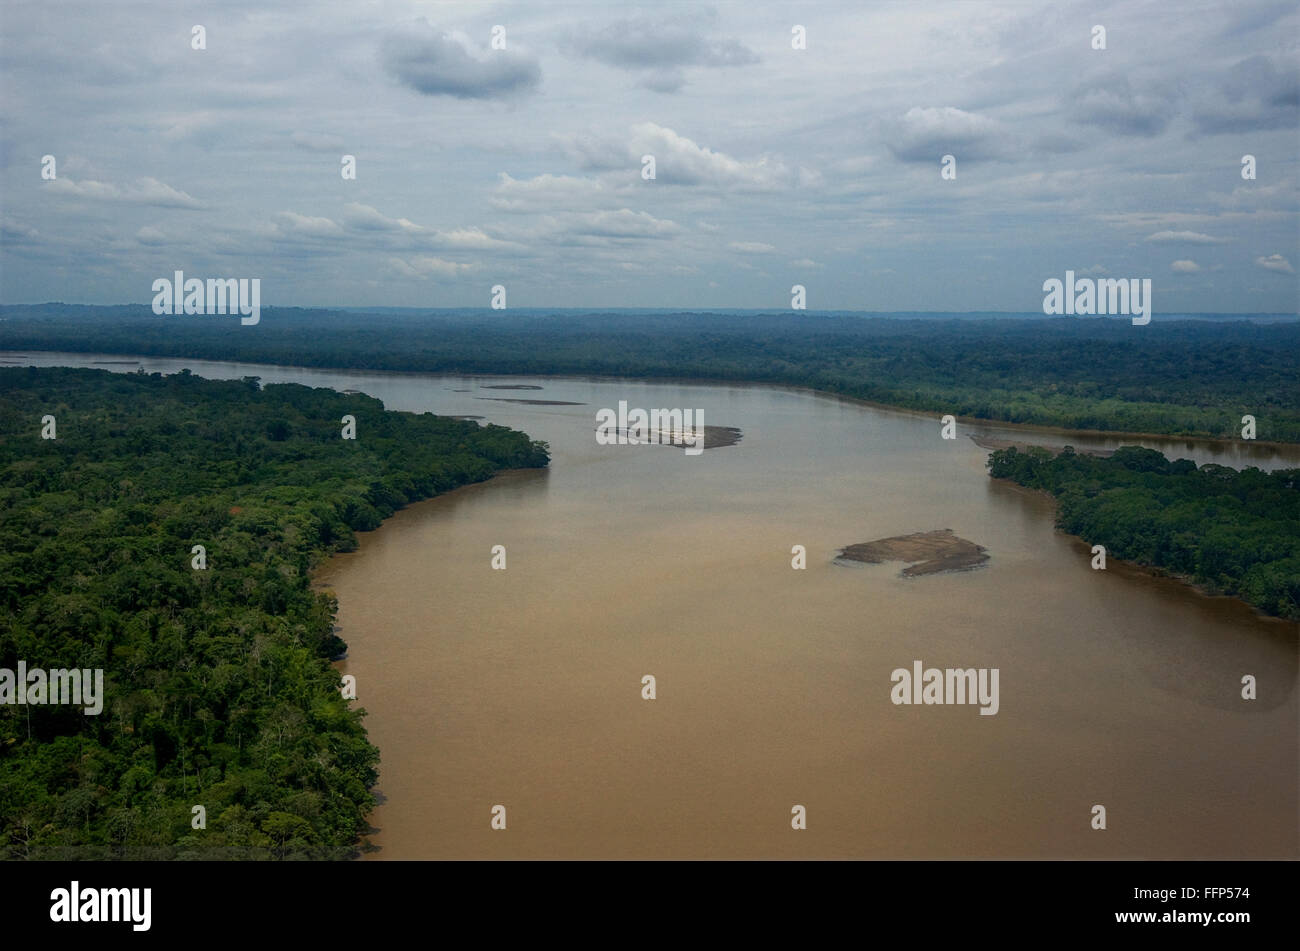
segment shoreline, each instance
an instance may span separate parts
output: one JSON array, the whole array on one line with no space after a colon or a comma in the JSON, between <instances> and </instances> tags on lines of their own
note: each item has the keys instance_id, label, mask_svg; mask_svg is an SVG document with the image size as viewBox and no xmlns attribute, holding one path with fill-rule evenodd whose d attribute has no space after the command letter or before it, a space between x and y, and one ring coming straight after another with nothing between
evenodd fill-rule
<instances>
[{"instance_id":1,"label":"shoreline","mask_svg":"<svg viewBox=\"0 0 1300 951\"><path fill-rule=\"evenodd\" d=\"M1045 449L1054 455L1059 455L1067 448L1073 449L1077 454L1101 458L1107 458L1114 455L1114 451L1088 448L1081 448L1065 445L1041 444L1027 443L989 437L981 434L974 434L967 437L979 447L991 451L1013 448L1020 452L1025 452L1032 448Z\"/></svg>"},{"instance_id":2,"label":"shoreline","mask_svg":"<svg viewBox=\"0 0 1300 951\"><path fill-rule=\"evenodd\" d=\"M920 418L930 419L941 410L921 410L870 400L796 384L706 377L655 376L651 377L581 373L475 373L455 371L416 371L276 363L270 363L249 359L226 359L129 353L62 351L29 348L19 351L0 351L0 354L44 353L86 357L112 355L157 360L192 360L215 364L238 364L329 373L378 374L411 377L435 376L465 379L487 379L514 378L600 382L628 381L640 384L669 383L718 387L723 386L763 387L847 402ZM1242 440L1218 436L1114 430L1074 429L1046 424L1015 422L953 414L959 423L988 428L1004 428L1049 434L1099 438L1158 440L1189 440L1221 447L1238 446L1246 442L1253 447L1265 447L1275 451L1300 450L1300 442L1265 440ZM31 364L3 364L17 367Z\"/></svg>"},{"instance_id":3,"label":"shoreline","mask_svg":"<svg viewBox=\"0 0 1300 951\"><path fill-rule=\"evenodd\" d=\"M536 468L530 467L500 469L485 479L456 486L443 492L409 502L384 519L373 529L353 532L357 547L346 551L337 548L326 552L318 561L309 566L307 573L310 591L327 595L335 600L336 609L331 616L331 633L340 635L338 617L341 601L330 580L324 577L339 558L361 554L364 540L371 538L402 515L462 492L487 486L502 477L514 474L549 470L549 462L547 467ZM382 790L384 751L372 738L368 727L363 723L366 739L379 753L379 759L375 766L380 778L367 790L376 798L375 806L366 813L367 831L359 834L348 862L360 862L373 853L382 851L382 847L374 846L368 838L380 829L370 821L376 810L388 801ZM346 648L342 654L327 660L342 680L344 668L351 658L352 644L343 638Z\"/></svg>"},{"instance_id":4,"label":"shoreline","mask_svg":"<svg viewBox=\"0 0 1300 951\"><path fill-rule=\"evenodd\" d=\"M1230 601L1247 611L1259 620L1293 626L1300 632L1300 621L1266 613L1244 599L1236 595L1217 592L1190 577L1153 565L1112 556L1107 552L1107 571L1112 564L1122 567L1121 573L1127 571L1145 578L1169 582L1208 600ZM1056 498L1047 490L1025 486L1009 479L989 476L991 481L1019 492L1032 493L1050 501L1053 514L1053 532L1070 540L1084 550L1091 552L1091 544L1081 536L1066 532L1055 524L1055 517L1059 509Z\"/></svg>"}]
</instances>

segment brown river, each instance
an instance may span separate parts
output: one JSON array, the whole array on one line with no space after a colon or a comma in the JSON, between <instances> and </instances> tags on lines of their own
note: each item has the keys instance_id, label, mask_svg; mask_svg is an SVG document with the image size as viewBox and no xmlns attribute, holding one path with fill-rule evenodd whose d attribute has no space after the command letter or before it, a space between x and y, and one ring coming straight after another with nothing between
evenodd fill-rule
<instances>
[{"instance_id":1,"label":"brown river","mask_svg":"<svg viewBox=\"0 0 1300 951\"><path fill-rule=\"evenodd\" d=\"M1138 442L959 423L957 440L942 440L938 418L771 387L583 380L424 376L139 358L145 369L356 389L383 399L387 408L484 417L551 443L551 469L515 472L406 508L318 573L341 601L338 620L370 735L383 754L369 858L1297 858L1299 777L1298 627L1116 562L1092 571L1089 545L1055 531L1048 497L989 479L971 434L1097 448ZM628 406L702 409L707 425L739 427L741 442L691 456L672 446L597 445L596 412ZM945 527L985 548L990 559L976 570L903 578L900 563L843 566L832 559L845 545ZM924 667L998 669L997 714L971 704L894 705L892 671ZM1267 468L1300 466L1300 448L1143 439L1172 458ZM3 354L7 363L88 365L127 358L61 354ZM1242 677L1255 676L1259 698L1242 700ZM794 545L806 548L806 570L791 568ZM495 545L506 548L506 570L492 569ZM505 830L491 828L494 806L505 806ZM805 807L806 829L792 829L794 806ZM655 677L655 699L643 699L643 676ZM1105 829L1093 829L1095 805L1105 806ZM528 405L508 399L555 400L579 405Z\"/></svg>"}]
</instances>

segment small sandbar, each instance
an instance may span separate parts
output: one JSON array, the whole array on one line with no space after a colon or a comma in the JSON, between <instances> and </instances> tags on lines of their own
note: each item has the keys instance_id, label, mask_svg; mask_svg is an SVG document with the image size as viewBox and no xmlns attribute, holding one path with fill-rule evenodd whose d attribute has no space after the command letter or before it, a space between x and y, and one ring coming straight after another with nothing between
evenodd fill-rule
<instances>
[{"instance_id":1,"label":"small sandbar","mask_svg":"<svg viewBox=\"0 0 1300 951\"><path fill-rule=\"evenodd\" d=\"M1034 448L1047 450L1054 456L1060 454L1066 447L1062 445L1041 444L1022 442L981 435L970 435L971 440L982 448L990 450L1000 450L1010 448L1014 448L1021 452ZM1103 458L1113 455L1114 451L1090 448L1072 447L1077 454Z\"/></svg>"},{"instance_id":2,"label":"small sandbar","mask_svg":"<svg viewBox=\"0 0 1300 951\"><path fill-rule=\"evenodd\" d=\"M544 388L539 385L511 384L507 385L482 385L481 388L495 390L534 390L539 391Z\"/></svg>"},{"instance_id":3,"label":"small sandbar","mask_svg":"<svg viewBox=\"0 0 1300 951\"><path fill-rule=\"evenodd\" d=\"M971 570L990 560L985 548L955 535L950 528L887 538L848 546L839 553L836 560L841 561L877 564L888 561L899 561L910 563L901 573L904 578L953 571Z\"/></svg>"},{"instance_id":4,"label":"small sandbar","mask_svg":"<svg viewBox=\"0 0 1300 951\"><path fill-rule=\"evenodd\" d=\"M580 402L515 398L481 397L475 397L475 399L498 401L517 404L534 405L559 405L570 406L587 405L586 403Z\"/></svg>"},{"instance_id":5,"label":"small sandbar","mask_svg":"<svg viewBox=\"0 0 1300 951\"><path fill-rule=\"evenodd\" d=\"M684 434L681 430L646 430L635 429L635 433L639 444L665 445L680 448L693 448L697 447L695 429ZM742 429L735 427L704 425L704 449L720 448L736 445L743 437ZM629 429L615 428L610 431L620 437L628 437Z\"/></svg>"},{"instance_id":6,"label":"small sandbar","mask_svg":"<svg viewBox=\"0 0 1300 951\"><path fill-rule=\"evenodd\" d=\"M704 430L705 434L704 445L705 449L733 446L740 442L743 437L743 433L739 428L733 427L705 425ZM671 443L675 446L679 443Z\"/></svg>"}]
</instances>

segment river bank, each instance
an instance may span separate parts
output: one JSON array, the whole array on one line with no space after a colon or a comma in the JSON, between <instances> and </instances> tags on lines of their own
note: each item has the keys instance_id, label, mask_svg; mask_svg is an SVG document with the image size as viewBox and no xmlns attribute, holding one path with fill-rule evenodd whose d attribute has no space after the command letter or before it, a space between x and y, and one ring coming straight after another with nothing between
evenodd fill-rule
<instances>
[{"instance_id":1,"label":"river bank","mask_svg":"<svg viewBox=\"0 0 1300 951\"><path fill-rule=\"evenodd\" d=\"M579 381L597 383L627 383L667 386L678 385L735 388L759 388L814 395L820 398L902 414L917 419L933 420L937 427L943 409L922 410L850 396L833 391L792 384L706 376L665 376L645 377L591 374L559 374L463 373L398 370L363 370L298 364L262 363L255 360L225 361L212 359L146 355L122 353L112 355L130 358L130 363L112 362L124 366L149 363L205 364L220 365L236 362L244 366L269 369L294 369L325 374L380 374L397 378L443 377L466 380L530 379L548 381ZM1115 441L1188 442L1224 450L1247 451L1263 454L1277 452L1295 454L1296 464L1300 466L1300 442L1230 439L1195 433L1097 429L1080 429L954 414L957 424L984 430L1004 430L1033 434ZM0 352L0 364L28 365L17 357L40 353L47 358L93 358L107 355L99 352L29 350ZM542 389L535 385L483 385L483 389Z\"/></svg>"}]
</instances>

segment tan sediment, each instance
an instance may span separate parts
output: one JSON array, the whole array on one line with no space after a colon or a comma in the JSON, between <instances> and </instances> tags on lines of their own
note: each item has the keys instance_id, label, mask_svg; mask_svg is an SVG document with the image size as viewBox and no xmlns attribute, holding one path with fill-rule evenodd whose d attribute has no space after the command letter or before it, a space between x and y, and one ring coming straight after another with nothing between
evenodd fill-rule
<instances>
[{"instance_id":1,"label":"tan sediment","mask_svg":"<svg viewBox=\"0 0 1300 951\"><path fill-rule=\"evenodd\" d=\"M1047 450L1055 456L1060 454L1066 447L1065 445L1037 444L1004 439L978 434L968 437L983 449L996 450L1014 448L1022 452L1035 448ZM1104 458L1113 455L1114 450L1072 447L1077 454Z\"/></svg>"},{"instance_id":2,"label":"tan sediment","mask_svg":"<svg viewBox=\"0 0 1300 951\"><path fill-rule=\"evenodd\" d=\"M899 561L912 563L901 572L902 576L909 577L975 568L990 559L985 548L955 535L950 528L887 538L847 546L836 556L840 560L875 564L887 561Z\"/></svg>"},{"instance_id":3,"label":"tan sediment","mask_svg":"<svg viewBox=\"0 0 1300 951\"><path fill-rule=\"evenodd\" d=\"M736 445L742 438L743 434L739 428L732 427L705 425L704 430L704 449L718 448ZM681 440L681 433L674 434L678 441L669 443L673 445L685 445Z\"/></svg>"},{"instance_id":4,"label":"tan sediment","mask_svg":"<svg viewBox=\"0 0 1300 951\"><path fill-rule=\"evenodd\" d=\"M515 398L483 397L475 397L475 399L495 401L517 404L547 406L571 406L588 405L581 402L555 400L546 400Z\"/></svg>"}]
</instances>

